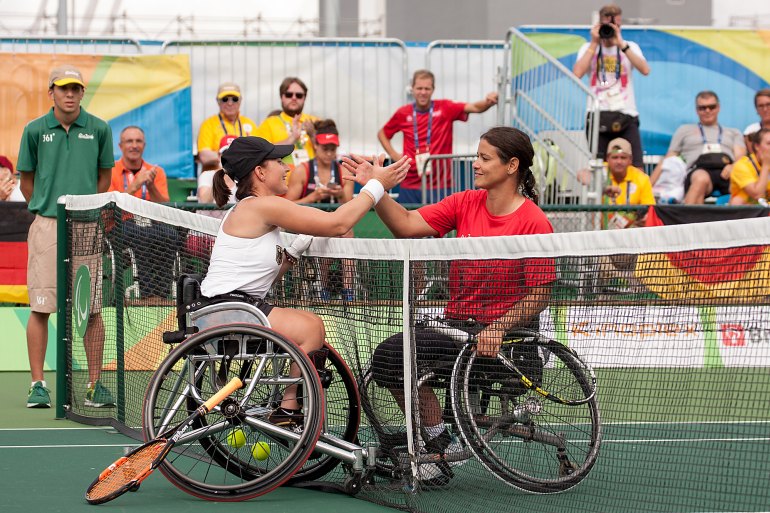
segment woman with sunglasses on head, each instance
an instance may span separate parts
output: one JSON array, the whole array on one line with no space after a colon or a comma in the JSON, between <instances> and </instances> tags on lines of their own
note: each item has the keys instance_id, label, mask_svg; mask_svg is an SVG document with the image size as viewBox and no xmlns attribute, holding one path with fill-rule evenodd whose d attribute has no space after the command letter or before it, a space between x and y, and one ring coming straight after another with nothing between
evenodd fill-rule
<instances>
[{"instance_id":1,"label":"woman with sunglasses on head","mask_svg":"<svg viewBox=\"0 0 770 513\"><path fill-rule=\"evenodd\" d=\"M311 140L316 157L303 164L292 173L289 182L289 189L286 198L298 203L308 204L313 203L346 203L352 199L354 190L354 182L342 180L342 168L337 161L337 150L339 146L339 135L335 122L330 119L316 121L313 125L314 134ZM340 294L343 301L354 301L353 282L354 262L350 260L341 261L342 283ZM331 299L329 271L329 267L322 267L320 298L326 300ZM352 230L341 236L345 238L353 238Z\"/></svg>"},{"instance_id":2,"label":"woman with sunglasses on head","mask_svg":"<svg viewBox=\"0 0 770 513\"><path fill-rule=\"evenodd\" d=\"M201 285L201 293L208 298L242 296L265 314L273 328L294 342L307 353L322 348L326 331L320 317L309 311L275 307L265 302L265 297L274 282L310 245L310 237L298 237L289 248L282 248L280 229L313 236L336 237L346 233L385 195L384 191L400 183L408 171L409 161L405 158L387 167L374 166L365 179L356 180L363 186L360 194L334 211L326 212L297 204L282 197L289 190L285 179L289 167L281 160L295 149L290 145L274 145L259 137L236 138L221 156L223 168L216 172L213 181L214 199L220 208L229 201L230 191L225 182L225 174L236 183L236 205L230 209L222 221L212 251L208 271ZM281 425L300 423L301 415L295 391L290 387L284 394L281 406L270 415L270 421Z\"/></svg>"}]
</instances>

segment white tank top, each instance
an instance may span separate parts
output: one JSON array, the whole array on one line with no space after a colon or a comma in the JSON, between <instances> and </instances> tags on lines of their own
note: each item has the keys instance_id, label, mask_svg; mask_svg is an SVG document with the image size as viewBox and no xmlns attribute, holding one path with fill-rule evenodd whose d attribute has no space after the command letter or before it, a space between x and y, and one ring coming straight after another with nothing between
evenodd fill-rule
<instances>
[{"instance_id":1,"label":"white tank top","mask_svg":"<svg viewBox=\"0 0 770 513\"><path fill-rule=\"evenodd\" d=\"M201 285L201 292L206 298L238 290L259 298L264 298L278 273L283 253L281 244L280 231L278 227L257 238L243 238L230 235L224 232L224 225L227 218L238 205L230 209L222 221L212 251L208 271Z\"/></svg>"}]
</instances>

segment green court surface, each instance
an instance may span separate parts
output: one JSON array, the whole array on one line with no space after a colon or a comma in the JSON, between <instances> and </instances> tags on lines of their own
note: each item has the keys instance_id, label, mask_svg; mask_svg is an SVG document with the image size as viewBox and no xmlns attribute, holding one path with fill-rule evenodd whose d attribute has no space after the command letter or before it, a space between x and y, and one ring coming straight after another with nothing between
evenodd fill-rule
<instances>
[{"instance_id":1,"label":"green court surface","mask_svg":"<svg viewBox=\"0 0 770 513\"><path fill-rule=\"evenodd\" d=\"M394 510L344 495L292 488L281 488L256 499L241 503L219 504L197 499L178 490L157 471L148 478L137 493L130 493L106 505L90 506L84 499L85 489L102 470L124 453L124 448L139 445L136 441L118 433L114 429L89 427L66 420L55 420L53 409L29 409L25 407L30 375L20 372L0 372L0 400L4 406L0 421L0 510L4 513L48 513L93 512L98 510L182 513L225 511L229 513L263 511L273 513L294 513L306 511L317 513L380 513ZM49 386L55 393L55 375L51 372L45 376Z\"/></svg>"}]
</instances>

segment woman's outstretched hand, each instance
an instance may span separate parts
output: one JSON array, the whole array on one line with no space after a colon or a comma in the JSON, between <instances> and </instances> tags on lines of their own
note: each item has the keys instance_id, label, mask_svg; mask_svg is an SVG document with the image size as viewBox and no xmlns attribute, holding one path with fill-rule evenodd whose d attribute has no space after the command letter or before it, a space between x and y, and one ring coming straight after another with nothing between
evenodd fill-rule
<instances>
[{"instance_id":1,"label":"woman's outstretched hand","mask_svg":"<svg viewBox=\"0 0 770 513\"><path fill-rule=\"evenodd\" d=\"M405 156L396 161L388 166L383 167L384 161L386 156L383 154L369 158L358 155L352 154L348 157L342 157L342 167L346 172L342 179L365 185L371 179L376 179L381 182L384 188L388 190L399 184L405 177L409 169L411 163L411 159Z\"/></svg>"}]
</instances>

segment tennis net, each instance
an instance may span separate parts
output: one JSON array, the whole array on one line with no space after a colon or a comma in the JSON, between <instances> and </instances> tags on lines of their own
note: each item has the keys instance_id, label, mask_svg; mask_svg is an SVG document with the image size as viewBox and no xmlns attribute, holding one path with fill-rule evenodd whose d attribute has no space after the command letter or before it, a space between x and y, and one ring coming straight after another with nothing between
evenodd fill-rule
<instances>
[{"instance_id":1,"label":"tennis net","mask_svg":"<svg viewBox=\"0 0 770 513\"><path fill-rule=\"evenodd\" d=\"M268 300L277 306L309 309L323 317L328 341L344 358L357 380L361 397L359 444L380 446L377 469L358 497L402 509L427 512L496 511L763 511L770 502L766 466L770 451L770 219L758 218L690 225L512 237L415 240L315 239L308 253L272 290ZM66 355L66 416L82 422L108 424L134 436L141 437L142 401L150 376L171 348L161 340L163 332L177 330L175 281L180 273L205 273L219 220L114 194L66 198L67 258L61 269L62 352ZM456 340L457 329L475 333L516 304L538 313L518 331L507 331L499 360L480 358ZM116 408L95 408L85 403L89 355L85 352L83 318L102 318L104 345L100 382L115 395ZM76 294L78 269L88 266L93 292L85 298ZM343 483L345 471L341 465L318 479L330 485ZM326 394L329 403L345 392L335 379ZM330 415L327 421L332 432L347 417ZM436 438L434 425L442 420L448 429ZM404 412L395 400L405 396Z\"/></svg>"}]
</instances>

